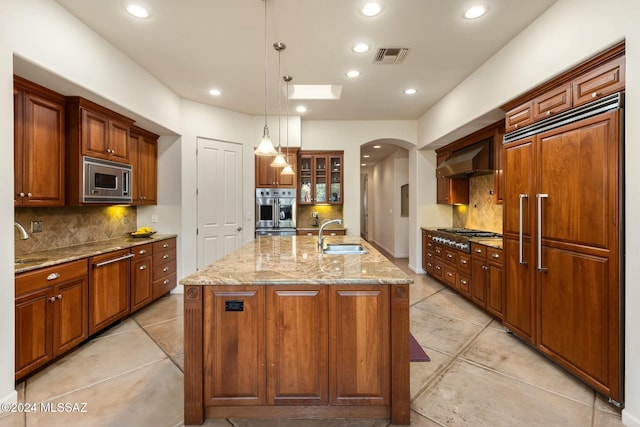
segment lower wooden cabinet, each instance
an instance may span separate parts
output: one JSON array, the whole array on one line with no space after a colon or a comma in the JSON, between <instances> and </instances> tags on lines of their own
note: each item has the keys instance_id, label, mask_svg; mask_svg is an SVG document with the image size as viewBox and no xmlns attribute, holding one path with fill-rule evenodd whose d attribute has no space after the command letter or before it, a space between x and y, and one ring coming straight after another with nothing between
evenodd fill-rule
<instances>
[{"instance_id":1,"label":"lower wooden cabinet","mask_svg":"<svg viewBox=\"0 0 640 427\"><path fill-rule=\"evenodd\" d=\"M176 257L176 238L153 242L153 267L152 298L154 300L170 292L177 284Z\"/></svg>"},{"instance_id":2,"label":"lower wooden cabinet","mask_svg":"<svg viewBox=\"0 0 640 427\"><path fill-rule=\"evenodd\" d=\"M82 342L88 335L87 309L88 301L87 260L80 260L17 275L15 281L15 324L16 328L15 361L15 376L17 380L44 365L57 356L73 348Z\"/></svg>"},{"instance_id":3,"label":"lower wooden cabinet","mask_svg":"<svg viewBox=\"0 0 640 427\"><path fill-rule=\"evenodd\" d=\"M130 310L130 274L131 264L130 260L133 256L128 248L89 258L89 334L92 335L115 321L128 315Z\"/></svg>"},{"instance_id":4,"label":"lower wooden cabinet","mask_svg":"<svg viewBox=\"0 0 640 427\"><path fill-rule=\"evenodd\" d=\"M131 260L131 311L132 313L138 310L148 304L152 301L152 278L153 244L149 243L144 245L134 247L130 249L134 256Z\"/></svg>"}]
</instances>

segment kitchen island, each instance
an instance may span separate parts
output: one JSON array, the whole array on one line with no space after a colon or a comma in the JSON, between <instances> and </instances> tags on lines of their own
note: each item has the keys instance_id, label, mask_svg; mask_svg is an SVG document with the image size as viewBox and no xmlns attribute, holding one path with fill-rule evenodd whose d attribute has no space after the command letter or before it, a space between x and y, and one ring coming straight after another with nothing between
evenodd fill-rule
<instances>
[{"instance_id":1,"label":"kitchen island","mask_svg":"<svg viewBox=\"0 0 640 427\"><path fill-rule=\"evenodd\" d=\"M206 418L389 418L393 424L410 424L409 354L409 285L412 280L368 243L355 236L332 236L329 243L358 243L368 252L360 255L329 255L318 252L317 238L309 236L259 238L179 282L184 286L185 358L185 424L202 424Z\"/></svg>"}]
</instances>

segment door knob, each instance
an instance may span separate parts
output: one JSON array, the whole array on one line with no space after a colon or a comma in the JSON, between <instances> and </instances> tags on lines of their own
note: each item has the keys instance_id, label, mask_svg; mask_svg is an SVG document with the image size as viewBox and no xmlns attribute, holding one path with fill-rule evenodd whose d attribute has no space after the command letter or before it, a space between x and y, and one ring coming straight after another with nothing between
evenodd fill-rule
<instances>
[{"instance_id":1,"label":"door knob","mask_svg":"<svg viewBox=\"0 0 640 427\"><path fill-rule=\"evenodd\" d=\"M238 231L238 232L242 230L242 227L241 226L237 228L236 231Z\"/></svg>"}]
</instances>

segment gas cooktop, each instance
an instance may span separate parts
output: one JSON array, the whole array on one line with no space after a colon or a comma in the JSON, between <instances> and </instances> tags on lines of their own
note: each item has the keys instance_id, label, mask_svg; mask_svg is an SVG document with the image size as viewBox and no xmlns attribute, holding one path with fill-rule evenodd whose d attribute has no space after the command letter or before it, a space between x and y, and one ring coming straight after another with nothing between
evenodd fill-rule
<instances>
[{"instance_id":1,"label":"gas cooktop","mask_svg":"<svg viewBox=\"0 0 640 427\"><path fill-rule=\"evenodd\" d=\"M503 236L498 233L480 230L461 228L441 228L431 231L432 237L432 241L461 250L466 252L470 252L470 244L469 239L474 238L500 238Z\"/></svg>"},{"instance_id":2,"label":"gas cooktop","mask_svg":"<svg viewBox=\"0 0 640 427\"><path fill-rule=\"evenodd\" d=\"M478 238L501 238L502 236L501 234L493 232L472 229L462 228L440 228L436 230L448 233L465 236L471 238L475 237Z\"/></svg>"}]
</instances>

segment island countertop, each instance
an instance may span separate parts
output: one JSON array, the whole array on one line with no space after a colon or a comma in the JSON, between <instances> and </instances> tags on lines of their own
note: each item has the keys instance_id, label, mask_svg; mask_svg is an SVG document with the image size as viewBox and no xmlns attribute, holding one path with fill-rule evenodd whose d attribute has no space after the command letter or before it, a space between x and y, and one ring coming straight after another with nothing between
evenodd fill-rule
<instances>
[{"instance_id":1,"label":"island countertop","mask_svg":"<svg viewBox=\"0 0 640 427\"><path fill-rule=\"evenodd\" d=\"M369 253L358 255L322 255L317 249L317 236L261 236L237 250L179 281L180 285L265 285L306 284L409 284L414 281L366 241L356 236L331 236L325 242L330 243L354 243L363 245Z\"/></svg>"}]
</instances>

